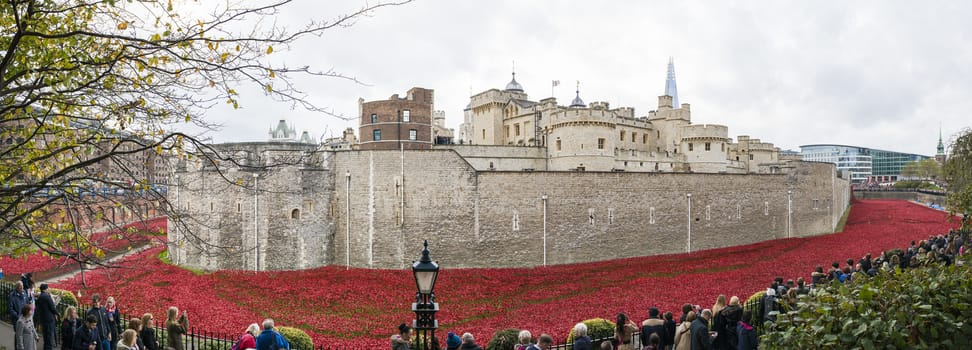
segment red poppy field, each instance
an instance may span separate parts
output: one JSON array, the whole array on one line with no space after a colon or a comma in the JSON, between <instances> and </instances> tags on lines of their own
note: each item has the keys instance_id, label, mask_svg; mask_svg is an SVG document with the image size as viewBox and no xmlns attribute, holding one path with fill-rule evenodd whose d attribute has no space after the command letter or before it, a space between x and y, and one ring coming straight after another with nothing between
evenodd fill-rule
<instances>
[{"instance_id":1,"label":"red poppy field","mask_svg":"<svg viewBox=\"0 0 972 350\"><path fill-rule=\"evenodd\" d=\"M807 278L814 267L889 249L906 247L909 242L945 232L955 224L947 222L947 214L903 201L864 201L855 203L843 233L815 237L786 239L714 250L542 268L514 269L450 269L444 266L436 285L436 296L442 310L438 315L441 331L470 332L485 343L495 331L506 328L529 329L533 334L548 333L563 340L571 326L580 320L597 317L611 318L623 311L636 320L644 319L650 306L675 312L683 302L711 306L719 293L744 298L768 285L774 276ZM162 263L157 257L162 247L131 256L121 263L126 268L89 272L87 296L94 292L115 296L124 313L138 315L148 311L160 316L172 305L188 310L192 324L200 329L237 334L247 325L271 316L281 325L303 328L313 337L316 345L387 348L387 340L398 324L412 320L410 305L416 292L411 271L352 269L334 266L304 271L268 272L261 273L224 271L201 275ZM77 277L54 286L75 291L81 287Z\"/></svg>"},{"instance_id":2,"label":"red poppy field","mask_svg":"<svg viewBox=\"0 0 972 350\"><path fill-rule=\"evenodd\" d=\"M125 225L120 228L91 234L85 237L91 244L99 247L109 253L119 253L130 247L143 244L154 238L158 238L159 232L164 232L167 222L167 217L158 217ZM4 267L5 274L16 275L27 272L32 272L36 275L44 272L62 270L68 265L76 266L77 263L65 257L54 257L38 252L18 257L0 256L0 267Z\"/></svg>"}]
</instances>

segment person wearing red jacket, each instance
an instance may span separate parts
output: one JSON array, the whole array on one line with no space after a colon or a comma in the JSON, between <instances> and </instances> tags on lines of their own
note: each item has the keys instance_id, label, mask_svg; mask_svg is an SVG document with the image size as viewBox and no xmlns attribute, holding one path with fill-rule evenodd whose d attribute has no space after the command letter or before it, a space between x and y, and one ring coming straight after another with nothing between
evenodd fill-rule
<instances>
[{"instance_id":1,"label":"person wearing red jacket","mask_svg":"<svg viewBox=\"0 0 972 350\"><path fill-rule=\"evenodd\" d=\"M260 331L260 327L255 322L247 327L246 331L241 337L238 345L235 350L239 350L256 349L256 336Z\"/></svg>"}]
</instances>

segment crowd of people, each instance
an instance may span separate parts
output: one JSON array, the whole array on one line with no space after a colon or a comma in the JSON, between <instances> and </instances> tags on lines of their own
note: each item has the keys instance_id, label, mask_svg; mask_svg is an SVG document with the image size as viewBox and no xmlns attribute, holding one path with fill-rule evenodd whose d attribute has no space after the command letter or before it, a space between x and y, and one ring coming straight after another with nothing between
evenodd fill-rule
<instances>
[{"instance_id":1,"label":"crowd of people","mask_svg":"<svg viewBox=\"0 0 972 350\"><path fill-rule=\"evenodd\" d=\"M61 315L57 313L56 305L47 284L41 284L37 295L31 294L23 281L18 281L7 299L10 316L13 321L15 337L15 350L39 350L36 345L43 344L43 350L91 350L186 350L184 339L189 329L187 312L172 306L168 309L164 327L164 346L160 346L160 341L153 314L145 313L142 317L123 320L114 298L110 296L102 302L102 295L96 294L91 295L91 307L80 317L77 307L68 306ZM290 350L290 345L284 336L275 330L273 320L268 318L262 322L262 328L255 323L248 326L243 335L232 345L232 350ZM55 325L60 322L60 337L55 336ZM43 338L38 334L40 328Z\"/></svg>"},{"instance_id":2,"label":"crowd of people","mask_svg":"<svg viewBox=\"0 0 972 350\"><path fill-rule=\"evenodd\" d=\"M960 255L967 254L970 231L951 230L948 234L931 236L926 240L912 241L909 247L882 252L875 258L869 253L858 260L848 258L844 266L835 261L826 273L820 265L811 274L811 284L801 277L795 280L776 277L755 305L745 308L736 295L728 298L720 294L711 309L703 309L700 305L684 304L677 320L671 311L663 313L656 307L649 308L647 318L638 324L623 313L617 315L613 337L596 344L588 335L588 327L583 323L576 324L572 330L574 338L571 350L750 350L758 348L759 342L755 325L774 321L783 308L794 309L801 295L812 294L815 286L833 283L854 283L881 273L936 264L947 265L954 263ZM432 349L463 350L482 350L471 333L465 333L460 337L450 331L445 347L441 347L436 339L432 340ZM525 330L520 332L515 350L545 350L553 347L553 338L545 333L534 340L530 332ZM412 329L401 323L398 333L391 338L392 350L409 350L412 342Z\"/></svg>"},{"instance_id":3,"label":"crowd of people","mask_svg":"<svg viewBox=\"0 0 972 350\"><path fill-rule=\"evenodd\" d=\"M588 335L588 327L583 323L576 324L572 330L574 338L572 350L667 350L717 349L722 350L750 350L758 347L755 324L775 322L782 306L795 307L800 295L811 294L814 286L832 283L854 283L881 274L903 269L932 265L951 265L961 255L967 254L970 231L951 231L946 234L932 236L925 240L912 241L908 247L882 252L875 258L869 253L858 260L848 258L843 265L835 260L827 271L819 264L811 274L811 284L801 278L785 280L776 276L754 310L744 309L737 296L720 295L711 309L704 309L698 305L684 304L677 322L672 312L661 313L656 307L649 308L646 318L639 325L623 313L617 315L613 338L596 345ZM124 322L113 297L103 300L99 294L91 295L91 306L80 320L78 310L70 305L60 316L47 284L40 284L38 294L34 295L32 275L23 274L7 298L9 316L15 328L15 350L40 350L36 347L43 337L43 350L53 350L59 342L61 350L161 350L153 316L150 312ZM290 349L289 341L275 329L273 319L265 319L261 326L252 323L233 345L232 350L267 350ZM183 340L189 328L187 313L170 306L165 323L165 349L186 350ZM471 333L459 335L449 332L443 348L437 338L430 339L434 349L461 350L483 350ZM529 331L523 330L518 335L516 350L544 350L553 347L553 337L543 333L535 339ZM391 339L392 350L410 350L413 344L413 329L402 323ZM58 321L61 325L60 339L54 335ZM634 349L637 343L643 349Z\"/></svg>"}]
</instances>

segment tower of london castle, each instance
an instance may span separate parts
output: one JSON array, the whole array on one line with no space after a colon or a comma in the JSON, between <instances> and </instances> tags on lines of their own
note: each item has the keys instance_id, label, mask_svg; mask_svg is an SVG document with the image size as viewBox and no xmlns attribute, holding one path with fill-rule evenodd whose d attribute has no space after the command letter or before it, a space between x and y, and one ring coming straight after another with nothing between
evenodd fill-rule
<instances>
[{"instance_id":1,"label":"tower of london castle","mask_svg":"<svg viewBox=\"0 0 972 350\"><path fill-rule=\"evenodd\" d=\"M309 137L297 137L294 128L281 121L267 142L212 144L214 154L232 159L218 162L186 161L177 167L174 186L168 192L181 220L170 222L170 255L175 263L206 269L280 270L336 265L371 268L404 268L419 255L422 240L428 239L439 263L451 267L542 266L691 251L833 232L850 199L849 182L838 175L833 165L781 158L778 147L747 136L729 137L726 125L692 124L690 104L678 104L673 62L669 62L665 94L658 97L657 108L639 117L632 107L611 108L607 102L584 103L579 87L569 105L560 105L554 97L532 102L515 77L502 89L490 89L471 96L456 142L444 124L444 112L434 110L434 90L415 88L386 100L360 101L360 122L357 138L348 130L340 140L319 145Z\"/></svg>"}]
</instances>

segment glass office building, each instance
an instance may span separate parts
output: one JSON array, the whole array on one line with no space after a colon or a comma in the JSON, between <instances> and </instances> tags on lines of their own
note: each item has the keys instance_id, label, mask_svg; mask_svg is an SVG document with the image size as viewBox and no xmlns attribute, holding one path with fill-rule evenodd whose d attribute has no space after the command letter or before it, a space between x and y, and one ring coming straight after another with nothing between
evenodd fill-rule
<instances>
[{"instance_id":1,"label":"glass office building","mask_svg":"<svg viewBox=\"0 0 972 350\"><path fill-rule=\"evenodd\" d=\"M848 172L852 183L883 183L897 181L905 164L913 161L927 159L931 157L920 155L873 149L855 146L829 144L801 145L801 155L803 160L808 161L828 162L836 164L838 172Z\"/></svg>"}]
</instances>

